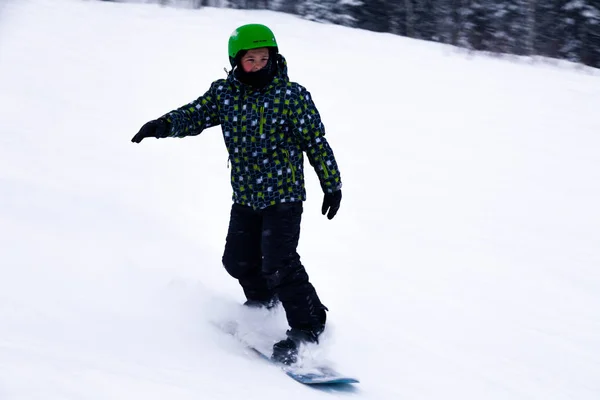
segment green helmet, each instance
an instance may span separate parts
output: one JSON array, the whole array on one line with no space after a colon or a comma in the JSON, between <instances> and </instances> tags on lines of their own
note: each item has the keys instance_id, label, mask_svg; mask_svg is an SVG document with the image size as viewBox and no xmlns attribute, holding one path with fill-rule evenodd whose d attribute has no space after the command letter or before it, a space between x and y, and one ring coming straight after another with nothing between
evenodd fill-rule
<instances>
[{"instance_id":1,"label":"green helmet","mask_svg":"<svg viewBox=\"0 0 600 400\"><path fill-rule=\"evenodd\" d=\"M274 34L267 26L259 24L249 24L238 27L230 36L228 44L228 51L230 60L234 60L240 51L266 47L272 47L277 48L277 43Z\"/></svg>"}]
</instances>

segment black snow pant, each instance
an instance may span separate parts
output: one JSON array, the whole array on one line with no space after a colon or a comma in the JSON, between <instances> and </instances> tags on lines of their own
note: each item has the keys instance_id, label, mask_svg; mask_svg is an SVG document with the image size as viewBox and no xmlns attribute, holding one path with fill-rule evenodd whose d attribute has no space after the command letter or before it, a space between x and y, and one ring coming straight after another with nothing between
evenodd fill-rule
<instances>
[{"instance_id":1,"label":"black snow pant","mask_svg":"<svg viewBox=\"0 0 600 400\"><path fill-rule=\"evenodd\" d=\"M239 281L248 300L267 301L277 297L285 309L288 323L291 328L320 334L324 330L326 316L324 307L308 277L297 250L299 239L301 218L303 207L301 202L275 204L262 210L255 210L249 207L236 204L232 205L230 221L223 258L223 264L228 273Z\"/></svg>"}]
</instances>

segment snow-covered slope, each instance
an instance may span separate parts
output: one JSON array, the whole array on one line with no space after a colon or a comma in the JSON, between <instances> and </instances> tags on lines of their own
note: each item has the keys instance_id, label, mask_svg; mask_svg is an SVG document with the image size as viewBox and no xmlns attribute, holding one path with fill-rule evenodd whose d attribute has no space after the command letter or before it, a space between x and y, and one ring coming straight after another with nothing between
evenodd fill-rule
<instances>
[{"instance_id":1,"label":"snow-covered slope","mask_svg":"<svg viewBox=\"0 0 600 400\"><path fill-rule=\"evenodd\" d=\"M554 66L460 54L445 46L304 21L289 15L214 9L184 10L147 5L71 0L18 0L3 5L0 24L0 399L304 399L352 396L367 399L500 399L591 400L600 398L600 232L600 76L565 64ZM218 127L192 139L147 140L136 146L129 141L143 123L200 96L214 79L224 76L227 37L237 25L258 21L271 26L290 65L290 76L310 89L323 118L344 179L344 198L339 215L331 222L320 215L321 196L316 176L310 175L300 251L311 278L331 313L322 352L342 370L359 377L363 383L351 392L322 392L299 385L268 364L257 360L233 339L217 331L210 321L238 317L242 291L220 266L230 207L230 192L226 153ZM286 329L282 312L267 317L271 327ZM256 323L263 315L245 315Z\"/></svg>"}]
</instances>

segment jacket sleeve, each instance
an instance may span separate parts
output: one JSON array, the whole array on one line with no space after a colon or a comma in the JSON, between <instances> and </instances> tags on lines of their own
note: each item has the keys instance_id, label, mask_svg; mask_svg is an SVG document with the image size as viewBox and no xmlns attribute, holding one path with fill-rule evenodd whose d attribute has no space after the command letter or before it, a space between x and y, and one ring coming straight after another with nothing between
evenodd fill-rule
<instances>
[{"instance_id":1,"label":"jacket sleeve","mask_svg":"<svg viewBox=\"0 0 600 400\"><path fill-rule=\"evenodd\" d=\"M199 135L203 130L220 124L219 108L216 100L218 96L217 91L221 85L218 81L213 83L208 91L203 95L194 101L177 109L170 112L163 116L170 124L170 130L169 137L181 137Z\"/></svg>"},{"instance_id":2,"label":"jacket sleeve","mask_svg":"<svg viewBox=\"0 0 600 400\"><path fill-rule=\"evenodd\" d=\"M326 193L331 193L341 189L342 185L340 173L333 152L328 143L325 137L325 129L323 125L318 111L313 101L309 92L299 84L296 92L291 96L289 104L289 114L294 134L299 138L302 150L306 153L310 163L315 170L319 179L322 190Z\"/></svg>"}]
</instances>

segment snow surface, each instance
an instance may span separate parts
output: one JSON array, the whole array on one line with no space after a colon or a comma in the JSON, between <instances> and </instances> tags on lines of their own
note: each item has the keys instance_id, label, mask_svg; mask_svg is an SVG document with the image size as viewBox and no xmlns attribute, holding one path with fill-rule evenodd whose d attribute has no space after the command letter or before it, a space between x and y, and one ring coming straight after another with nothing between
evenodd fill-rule
<instances>
[{"instance_id":1,"label":"snow surface","mask_svg":"<svg viewBox=\"0 0 600 400\"><path fill-rule=\"evenodd\" d=\"M0 399L261 399L323 399L335 397L370 399L551 400L600 398L600 77L594 70L464 54L442 45L304 21L296 17L268 12L213 9L189 10L146 5L73 0L11 0L1 5L0 23ZM186 139L146 140L137 146L129 141L143 123L202 95L213 80L225 76L227 38L237 25L259 21L271 26L290 65L290 77L310 89L326 125L345 185L341 211L332 222L320 215L321 195L316 176L309 172L300 254L325 304L330 308L328 329L319 354L362 382L352 390L315 390L296 383L214 327L215 321L248 320L282 335L286 325L281 309L272 315L240 312L241 290L220 266L231 201L227 160L219 127Z\"/></svg>"}]
</instances>

